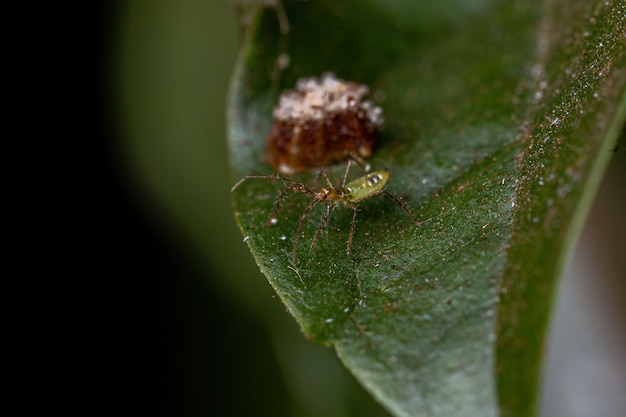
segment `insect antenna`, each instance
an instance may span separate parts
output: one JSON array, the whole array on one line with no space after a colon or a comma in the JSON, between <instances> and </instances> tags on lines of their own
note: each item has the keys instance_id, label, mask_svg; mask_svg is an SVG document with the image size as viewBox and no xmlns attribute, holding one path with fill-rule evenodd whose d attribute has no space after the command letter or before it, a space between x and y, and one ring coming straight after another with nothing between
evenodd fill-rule
<instances>
[{"instance_id":1,"label":"insect antenna","mask_svg":"<svg viewBox=\"0 0 626 417\"><path fill-rule=\"evenodd\" d=\"M266 226L269 226L274 223L278 211L288 191L299 192L315 196L314 192L303 184L288 178L283 177L278 174L273 174L269 175L260 175L246 176L241 179L231 188L231 193L235 190L245 181L251 179L264 179L272 181L281 181L287 185L280 193L274 208L271 213Z\"/></svg>"},{"instance_id":2,"label":"insect antenna","mask_svg":"<svg viewBox=\"0 0 626 417\"><path fill-rule=\"evenodd\" d=\"M315 193L303 184L289 178L284 177L278 174L271 174L269 175L254 175L246 176L242 178L231 188L231 192L233 192L245 181L251 179L265 179L273 181L282 181L286 184L288 189L292 189L296 191L308 194L315 195Z\"/></svg>"},{"instance_id":3,"label":"insect antenna","mask_svg":"<svg viewBox=\"0 0 626 417\"><path fill-rule=\"evenodd\" d=\"M231 188L231 192L234 192L241 184L247 180L252 179L265 179L274 181L275 180L279 180L283 178L278 175L271 174L273 175L255 176L246 176L242 178Z\"/></svg>"}]
</instances>

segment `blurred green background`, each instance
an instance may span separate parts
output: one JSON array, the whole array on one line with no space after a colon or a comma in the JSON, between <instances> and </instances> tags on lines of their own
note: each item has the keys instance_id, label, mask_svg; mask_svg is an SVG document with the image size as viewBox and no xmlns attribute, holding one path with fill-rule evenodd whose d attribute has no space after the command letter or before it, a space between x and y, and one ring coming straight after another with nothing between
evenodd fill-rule
<instances>
[{"instance_id":1,"label":"blurred green background","mask_svg":"<svg viewBox=\"0 0 626 417\"><path fill-rule=\"evenodd\" d=\"M131 0L118 3L110 15L109 66L111 97L107 104L116 132L108 145L114 174L133 215L129 221L137 220L143 237L128 241L123 259L140 259L142 264L130 270L123 269L116 282L138 288L128 303L137 303L138 315L132 321L146 336L144 348L133 350L143 365L137 381L142 390L141 409L150 415L285 416L382 416L389 415L364 392L338 362L332 350L307 342L256 266L233 220L229 189L236 179L230 176L227 161L225 115L229 80L242 37L235 14L227 0ZM599 342L595 350L585 344L585 354L593 353L590 362L609 359L597 381L605 381L605 395L626 384L624 321L623 294L624 244L597 244L612 233L624 237L624 225L616 220L606 225L587 226L585 245L580 245L574 261L587 260L590 252L605 258L596 262L605 267L616 259L620 260L610 273L590 271L579 280L564 279L562 293L567 296L569 283L581 282L570 301L559 301L555 323L565 318L569 333L552 335L548 352L554 360L565 358L558 344L578 346L569 334ZM583 408L574 405L594 382L579 377L590 373L583 368L577 378L571 375L572 363L587 363L575 354L572 361L548 370L543 409L546 416L583 416L587 406L598 412L602 406L609 411L593 415L611 416L611 410L626 409L622 395L606 395L585 400ZM611 181L605 182L603 195L609 195L609 203L597 203L593 210L606 220L615 207L624 207L623 193L613 191L623 189L624 150L617 151ZM594 323L572 321L581 307L580 294L589 296L589 275L597 285L604 281L617 290L596 295L596 305L610 306ZM560 388L574 377L589 385L569 393ZM583 332L609 320L614 324L601 335ZM594 262L570 266L570 273L583 271Z\"/></svg>"}]
</instances>

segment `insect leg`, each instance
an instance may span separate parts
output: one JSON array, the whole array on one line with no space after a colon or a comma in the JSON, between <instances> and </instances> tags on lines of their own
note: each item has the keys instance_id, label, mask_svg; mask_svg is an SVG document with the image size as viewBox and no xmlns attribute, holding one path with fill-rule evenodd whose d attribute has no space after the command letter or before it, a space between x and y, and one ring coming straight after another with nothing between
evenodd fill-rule
<instances>
[{"instance_id":1,"label":"insect leg","mask_svg":"<svg viewBox=\"0 0 626 417\"><path fill-rule=\"evenodd\" d=\"M320 225L312 242L310 246L311 251L314 247L315 247L316 243L324 228L327 226L330 213L336 206L336 202L332 202L328 204L327 203L327 208L326 212L322 218Z\"/></svg>"},{"instance_id":2,"label":"insect leg","mask_svg":"<svg viewBox=\"0 0 626 417\"><path fill-rule=\"evenodd\" d=\"M298 227L293 239L292 248L292 261L296 264L296 259L297 243L301 233L304 221L306 216L313 206L320 201L314 199L306 208L300 217Z\"/></svg>"},{"instance_id":3,"label":"insect leg","mask_svg":"<svg viewBox=\"0 0 626 417\"><path fill-rule=\"evenodd\" d=\"M345 171L341 187L345 187L345 184L346 182L353 158L351 155L346 165L346 171Z\"/></svg>"},{"instance_id":4,"label":"insect leg","mask_svg":"<svg viewBox=\"0 0 626 417\"><path fill-rule=\"evenodd\" d=\"M283 189L278 198L274 208L266 225L269 226L275 221L276 215L282 203L287 192L291 190L295 192L299 192L307 194L315 194L315 193L302 184L286 178L279 178L284 181L288 184L292 184Z\"/></svg>"},{"instance_id":5,"label":"insect leg","mask_svg":"<svg viewBox=\"0 0 626 417\"><path fill-rule=\"evenodd\" d=\"M358 154L356 153L350 153L350 158L354 160L364 171L366 173L370 172L370 164L365 161L365 159Z\"/></svg>"},{"instance_id":6,"label":"insect leg","mask_svg":"<svg viewBox=\"0 0 626 417\"><path fill-rule=\"evenodd\" d=\"M295 186L289 186L285 188L284 188L280 194L277 200L274 208L270 215L270 216L265 226L269 226L275 222L276 216L281 204L284 200L284 198L287 192L295 188L293 187Z\"/></svg>"},{"instance_id":7,"label":"insect leg","mask_svg":"<svg viewBox=\"0 0 626 417\"><path fill-rule=\"evenodd\" d=\"M317 189L318 188L318 184L320 179L325 171L324 169L320 169L316 176L314 184L313 189Z\"/></svg>"},{"instance_id":8,"label":"insect leg","mask_svg":"<svg viewBox=\"0 0 626 417\"><path fill-rule=\"evenodd\" d=\"M406 204L404 203L398 198L392 194L385 190L380 191L386 195L399 206L405 210L405 211L411 218L418 227L421 223L416 219Z\"/></svg>"},{"instance_id":9,"label":"insect leg","mask_svg":"<svg viewBox=\"0 0 626 417\"><path fill-rule=\"evenodd\" d=\"M344 201L344 205L352 209L354 213L353 214L350 232L349 235L347 242L347 252L348 256L351 256L351 250L352 242L356 226L357 210L358 212L357 206L354 205Z\"/></svg>"},{"instance_id":10,"label":"insect leg","mask_svg":"<svg viewBox=\"0 0 626 417\"><path fill-rule=\"evenodd\" d=\"M321 171L321 173L324 177L327 183L331 189L335 189L334 188L331 181L330 180L326 172L325 171Z\"/></svg>"}]
</instances>

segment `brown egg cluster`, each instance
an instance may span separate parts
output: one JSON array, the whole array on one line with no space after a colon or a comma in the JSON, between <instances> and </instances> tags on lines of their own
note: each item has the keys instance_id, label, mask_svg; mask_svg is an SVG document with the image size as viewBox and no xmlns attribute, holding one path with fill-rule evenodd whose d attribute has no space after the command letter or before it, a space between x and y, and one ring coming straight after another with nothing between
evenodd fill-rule
<instances>
[{"instance_id":1,"label":"brown egg cluster","mask_svg":"<svg viewBox=\"0 0 626 417\"><path fill-rule=\"evenodd\" d=\"M268 138L265 159L278 171L285 174L291 174L312 168L328 166L351 157L358 161L368 158L377 142L377 129L383 122L382 109L362 99L368 92L367 86L341 80L328 73L319 78L303 78L298 81L295 89L284 92L273 112L275 121Z\"/></svg>"}]
</instances>

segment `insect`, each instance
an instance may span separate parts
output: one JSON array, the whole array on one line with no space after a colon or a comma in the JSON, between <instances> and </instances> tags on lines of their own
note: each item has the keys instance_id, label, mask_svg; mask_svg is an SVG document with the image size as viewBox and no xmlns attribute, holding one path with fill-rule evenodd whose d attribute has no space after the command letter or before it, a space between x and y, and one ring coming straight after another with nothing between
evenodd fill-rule
<instances>
[{"instance_id":1,"label":"insect","mask_svg":"<svg viewBox=\"0 0 626 417\"><path fill-rule=\"evenodd\" d=\"M363 165L364 159L370 157L378 140L378 129L383 123L382 108L362 99L369 92L368 86L338 79L333 73L327 73L319 78L303 78L298 81L295 89L286 91L280 96L278 105L273 110L274 124L267 138L265 160L279 172L283 174L292 174L312 168L327 166L351 158Z\"/></svg>"},{"instance_id":2,"label":"insect","mask_svg":"<svg viewBox=\"0 0 626 417\"><path fill-rule=\"evenodd\" d=\"M327 202L326 211L321 220L320 225L310 245L310 250L314 248L323 230L327 225L330 214L336 207L340 203L353 210L352 222L347 242L347 254L351 256L353 239L356 228L357 208L357 203L380 194L385 194L408 214L415 224L419 226L419 222L404 203L398 198L384 189L389 177L389 172L385 170L377 170L345 184L348 170L350 166L350 160L341 187L334 188L325 170L320 172L327 182L328 186L315 191L303 184L278 174L251 176L244 177L233 186L231 191L236 190L244 181L252 179L262 179L276 181L282 181L286 186L280 194L268 222L268 226L276 222L276 215L288 190L312 196L312 200L301 214L298 226L292 242L292 261L296 263L296 252L298 242L306 216L316 204Z\"/></svg>"}]
</instances>

